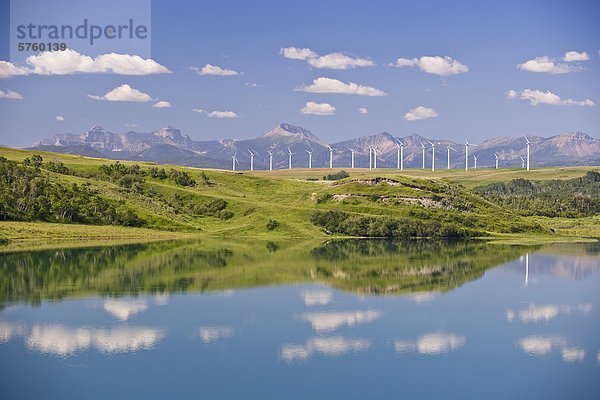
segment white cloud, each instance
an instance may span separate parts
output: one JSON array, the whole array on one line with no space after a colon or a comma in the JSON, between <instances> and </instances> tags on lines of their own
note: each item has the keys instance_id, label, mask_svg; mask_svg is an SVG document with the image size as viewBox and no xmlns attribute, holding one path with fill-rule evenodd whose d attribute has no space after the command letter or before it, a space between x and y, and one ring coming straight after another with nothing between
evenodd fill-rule
<instances>
[{"instance_id":1,"label":"white cloud","mask_svg":"<svg viewBox=\"0 0 600 400\"><path fill-rule=\"evenodd\" d=\"M317 103L312 101L308 101L305 105L299 112L306 115L314 115L327 116L335 114L336 108L328 103Z\"/></svg>"},{"instance_id":2,"label":"white cloud","mask_svg":"<svg viewBox=\"0 0 600 400\"><path fill-rule=\"evenodd\" d=\"M8 90L4 91L0 90L0 98L11 99L22 100L23 98L23 96L17 92L6 89Z\"/></svg>"},{"instance_id":3,"label":"white cloud","mask_svg":"<svg viewBox=\"0 0 600 400\"><path fill-rule=\"evenodd\" d=\"M205 114L210 118L217 119L228 119L239 118L239 117L235 112L231 111L209 111L201 109L193 109L192 111Z\"/></svg>"},{"instance_id":4,"label":"white cloud","mask_svg":"<svg viewBox=\"0 0 600 400\"><path fill-rule=\"evenodd\" d=\"M58 115L54 117L55 120L61 122L63 122L65 120L64 116L60 115Z\"/></svg>"},{"instance_id":5,"label":"white cloud","mask_svg":"<svg viewBox=\"0 0 600 400\"><path fill-rule=\"evenodd\" d=\"M35 325L26 341L28 348L44 353L65 357L86 349L93 347L100 351L107 353L118 353L134 351L142 349L150 349L165 336L160 330L140 327L121 327L109 329L75 328L70 328L59 325L39 326Z\"/></svg>"},{"instance_id":6,"label":"white cloud","mask_svg":"<svg viewBox=\"0 0 600 400\"><path fill-rule=\"evenodd\" d=\"M395 350L400 353L417 351L419 354L430 355L437 355L446 353L457 350L466 343L466 337L452 333L438 332L431 333L427 333L419 337L417 341L395 340Z\"/></svg>"},{"instance_id":7,"label":"white cloud","mask_svg":"<svg viewBox=\"0 0 600 400\"><path fill-rule=\"evenodd\" d=\"M310 65L316 68L331 69L344 70L359 67L375 66L375 63L369 59L349 56L340 52L331 53L321 56L315 52L307 48L302 48L288 47L280 49L280 54L284 57L290 59L303 60L307 61Z\"/></svg>"},{"instance_id":8,"label":"white cloud","mask_svg":"<svg viewBox=\"0 0 600 400\"><path fill-rule=\"evenodd\" d=\"M6 61L0 61L0 79L31 74L50 75L63 75L77 73L108 73L124 75L142 75L172 73L169 69L151 59L145 59L137 55L109 53L92 57L83 55L72 49L68 49L64 51L52 52L43 52L39 54L30 56L26 60L27 67L18 66Z\"/></svg>"},{"instance_id":9,"label":"white cloud","mask_svg":"<svg viewBox=\"0 0 600 400\"><path fill-rule=\"evenodd\" d=\"M367 108L362 107L358 109L358 112L361 114L368 114L369 112Z\"/></svg>"},{"instance_id":10,"label":"white cloud","mask_svg":"<svg viewBox=\"0 0 600 400\"><path fill-rule=\"evenodd\" d=\"M540 104L551 105L564 105L587 106L595 106L595 103L590 99L578 101L570 99L563 99L559 96L549 91L544 92L539 90L525 89L520 92L511 89L506 92L507 98L512 99L528 100L532 106L536 106Z\"/></svg>"},{"instance_id":11,"label":"white cloud","mask_svg":"<svg viewBox=\"0 0 600 400\"><path fill-rule=\"evenodd\" d=\"M363 339L349 339L338 336L337 337L315 338L307 340L305 344L287 344L282 347L281 354L281 359L289 363L297 360L305 360L316 353L330 357L336 357L351 352L356 352L368 350L370 346L370 342Z\"/></svg>"},{"instance_id":12,"label":"white cloud","mask_svg":"<svg viewBox=\"0 0 600 400\"><path fill-rule=\"evenodd\" d=\"M207 344L213 343L219 340L232 337L234 333L234 328L227 326L209 326L205 327L201 327L199 330L199 335L202 341Z\"/></svg>"},{"instance_id":13,"label":"white cloud","mask_svg":"<svg viewBox=\"0 0 600 400\"><path fill-rule=\"evenodd\" d=\"M421 56L423 57L410 59L402 58L397 59L395 66L399 67L403 67L407 66L412 67L417 67L424 72L444 76L468 72L470 70L467 66L452 58L447 56L443 57L439 56Z\"/></svg>"},{"instance_id":14,"label":"white cloud","mask_svg":"<svg viewBox=\"0 0 600 400\"><path fill-rule=\"evenodd\" d=\"M203 75L230 76L234 76L239 74L238 72L233 70L227 69L215 65L207 64L201 68L195 67L190 67L190 69L196 71L198 74Z\"/></svg>"},{"instance_id":15,"label":"white cloud","mask_svg":"<svg viewBox=\"0 0 600 400\"><path fill-rule=\"evenodd\" d=\"M44 75L62 75L76 73L109 73L125 75L142 75L170 73L170 70L151 59L144 59L138 55L120 54L112 53L99 55L94 58L79 53L70 49L64 51L52 52L43 52L38 55L33 55L27 58L26 62L33 68L32 73Z\"/></svg>"},{"instance_id":16,"label":"white cloud","mask_svg":"<svg viewBox=\"0 0 600 400\"><path fill-rule=\"evenodd\" d=\"M353 82L345 83L335 79L324 77L316 78L311 85L307 85L296 88L295 90L298 91L313 93L329 93L348 94L366 96L386 96L386 93L373 87L360 85Z\"/></svg>"},{"instance_id":17,"label":"white cloud","mask_svg":"<svg viewBox=\"0 0 600 400\"><path fill-rule=\"evenodd\" d=\"M138 125L134 123L126 123L125 126L128 127L138 127Z\"/></svg>"},{"instance_id":18,"label":"white cloud","mask_svg":"<svg viewBox=\"0 0 600 400\"><path fill-rule=\"evenodd\" d=\"M158 108L170 108L171 106L170 102L166 101L158 101L151 107Z\"/></svg>"},{"instance_id":19,"label":"white cloud","mask_svg":"<svg viewBox=\"0 0 600 400\"><path fill-rule=\"evenodd\" d=\"M321 305L321 306L329 304L332 301L333 293L329 291L304 291L301 293L305 306L309 307L314 306Z\"/></svg>"},{"instance_id":20,"label":"white cloud","mask_svg":"<svg viewBox=\"0 0 600 400\"><path fill-rule=\"evenodd\" d=\"M562 59L562 60L566 62L570 62L587 61L591 58L590 57L585 51L581 52L573 51L567 51Z\"/></svg>"},{"instance_id":21,"label":"white cloud","mask_svg":"<svg viewBox=\"0 0 600 400\"><path fill-rule=\"evenodd\" d=\"M253 82L247 82L243 85L246 87L252 88L256 88L263 87L263 85Z\"/></svg>"},{"instance_id":22,"label":"white cloud","mask_svg":"<svg viewBox=\"0 0 600 400\"><path fill-rule=\"evenodd\" d=\"M141 300L114 299L110 299L105 301L104 306L104 310L120 320L125 321L136 314L146 310L148 306L146 302Z\"/></svg>"},{"instance_id":23,"label":"white cloud","mask_svg":"<svg viewBox=\"0 0 600 400\"><path fill-rule=\"evenodd\" d=\"M438 115L436 111L432 108L428 108L421 106L412 109L403 116L406 121L414 121L437 117Z\"/></svg>"},{"instance_id":24,"label":"white cloud","mask_svg":"<svg viewBox=\"0 0 600 400\"><path fill-rule=\"evenodd\" d=\"M314 330L317 332L328 332L333 331L343 326L347 326L351 327L356 325L373 322L381 317L382 312L377 310L368 310L366 311L336 312L323 312L307 313L303 315L303 319L309 322Z\"/></svg>"},{"instance_id":25,"label":"white cloud","mask_svg":"<svg viewBox=\"0 0 600 400\"><path fill-rule=\"evenodd\" d=\"M343 70L359 67L366 67L376 65L371 60L362 58L348 56L342 53L337 52L314 58L309 58L307 61L310 65L316 68L321 68Z\"/></svg>"},{"instance_id":26,"label":"white cloud","mask_svg":"<svg viewBox=\"0 0 600 400\"><path fill-rule=\"evenodd\" d=\"M15 76L19 76L28 75L30 71L25 68L17 66L9 62L5 61L0 61L0 79L9 78Z\"/></svg>"},{"instance_id":27,"label":"white cloud","mask_svg":"<svg viewBox=\"0 0 600 400\"><path fill-rule=\"evenodd\" d=\"M280 53L283 57L290 59L302 60L306 60L306 59L318 57L318 54L307 48L286 47L288 48L281 48Z\"/></svg>"},{"instance_id":28,"label":"white cloud","mask_svg":"<svg viewBox=\"0 0 600 400\"><path fill-rule=\"evenodd\" d=\"M87 96L91 98L97 100L115 101L134 102L148 102L153 100L153 98L147 94L133 88L129 84L124 84L101 96L89 95Z\"/></svg>"},{"instance_id":29,"label":"white cloud","mask_svg":"<svg viewBox=\"0 0 600 400\"><path fill-rule=\"evenodd\" d=\"M524 63L517 65L517 68L526 71L539 73L562 74L580 71L581 67L562 63L556 63L555 59L545 56L537 57Z\"/></svg>"}]
</instances>

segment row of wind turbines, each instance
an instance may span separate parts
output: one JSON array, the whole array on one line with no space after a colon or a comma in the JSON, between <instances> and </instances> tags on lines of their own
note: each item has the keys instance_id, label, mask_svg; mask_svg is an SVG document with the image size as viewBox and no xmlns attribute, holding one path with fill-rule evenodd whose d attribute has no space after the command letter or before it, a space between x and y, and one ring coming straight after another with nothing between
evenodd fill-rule
<instances>
[{"instance_id":1,"label":"row of wind turbines","mask_svg":"<svg viewBox=\"0 0 600 400\"><path fill-rule=\"evenodd\" d=\"M427 140L431 147L427 147L423 142L420 142L422 153L422 169L426 169L426 149L431 148L432 154L431 170L435 172L435 153L436 143ZM396 138L397 156L397 170L404 170L404 143ZM377 158L378 150L377 146L369 146L369 170L377 169ZM529 171L530 169L530 141L524 136L526 143L526 159L520 156L521 162L521 167ZM471 144L465 139L465 171L469 171L469 147L478 145ZM450 145L446 145L447 153L447 170L451 169L451 151L459 152ZM291 151L290 147L287 147L288 151L288 169L292 170L292 156L296 154ZM267 151L269 155L269 170L273 171L273 148ZM329 168L333 169L333 150L328 144L329 154ZM349 148L351 155L351 169L355 169L355 149ZM254 159L255 153L248 149L250 156L250 171L254 171ZM305 150L308 155L308 168L312 170L312 156L313 150ZM236 172L236 165L240 165L237 159L237 152L232 157L232 170ZM495 160L495 169L499 169L499 155L494 152ZM473 155L473 169L477 169L477 156ZM438 141L437 145L442 145Z\"/></svg>"}]
</instances>

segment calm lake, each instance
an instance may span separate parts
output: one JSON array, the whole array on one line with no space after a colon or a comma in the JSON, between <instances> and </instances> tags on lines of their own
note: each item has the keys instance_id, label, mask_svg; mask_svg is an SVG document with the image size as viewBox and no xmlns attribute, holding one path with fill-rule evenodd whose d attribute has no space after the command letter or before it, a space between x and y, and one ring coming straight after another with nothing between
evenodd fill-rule
<instances>
[{"instance_id":1,"label":"calm lake","mask_svg":"<svg viewBox=\"0 0 600 400\"><path fill-rule=\"evenodd\" d=\"M327 242L208 241L194 242L169 242L88 249L71 249L0 254L0 399L118 399L147 398L266 399L363 398L600 399L600 244L578 244L529 247L462 242L347 240Z\"/></svg>"}]
</instances>

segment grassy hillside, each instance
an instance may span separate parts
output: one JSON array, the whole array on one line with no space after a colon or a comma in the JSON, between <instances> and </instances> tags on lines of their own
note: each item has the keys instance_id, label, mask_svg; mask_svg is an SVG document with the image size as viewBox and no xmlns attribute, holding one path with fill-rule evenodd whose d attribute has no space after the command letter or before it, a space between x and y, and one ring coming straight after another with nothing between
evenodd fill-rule
<instances>
[{"instance_id":1,"label":"grassy hillside","mask_svg":"<svg viewBox=\"0 0 600 400\"><path fill-rule=\"evenodd\" d=\"M582 177L590 169L577 167L534 170L528 173L522 170L435 171L409 170L402 172L388 169L373 171L362 169L351 170L348 178L336 181L322 180L323 176L332 173L329 169L235 172L127 162L115 166L114 161L62 154L0 148L0 156L20 163L38 153L44 159L37 168L29 162L29 168L52 187L71 188L86 188L89 192L71 220L61 220L60 204L47 205L46 216L40 219L14 218L26 221L77 222L95 225L80 236L102 240L107 233L97 233L100 224L118 224L123 220L133 222L147 232L147 239L157 239L167 231L172 235L270 238L346 236L390 236L401 235L434 236L446 232L457 232L457 236L482 236L511 237L517 235L532 235L551 238L561 234L584 236L598 236L598 217L590 216L585 219L545 218L538 216L525 216L514 210L489 201L471 189L486 184L521 178L536 180L563 179ZM19 232L19 222L0 222L0 237L13 242L36 237L32 225ZM118 214L98 215L84 208L90 198L99 204L111 204ZM41 223L35 226L51 234L58 225ZM102 229L114 229L112 236L117 237L132 228L119 228L111 226ZM337 220L316 219L330 211L335 213ZM398 229L410 222L415 228L409 232ZM351 228L347 224L333 223L340 220L354 221ZM124 218L132 212L137 219Z\"/></svg>"}]
</instances>

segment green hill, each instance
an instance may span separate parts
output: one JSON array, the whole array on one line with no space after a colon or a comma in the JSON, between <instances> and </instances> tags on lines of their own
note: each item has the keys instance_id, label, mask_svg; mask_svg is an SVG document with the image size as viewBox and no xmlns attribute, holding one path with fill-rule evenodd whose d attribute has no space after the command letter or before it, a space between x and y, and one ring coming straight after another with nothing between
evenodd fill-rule
<instances>
[{"instance_id":1,"label":"green hill","mask_svg":"<svg viewBox=\"0 0 600 400\"><path fill-rule=\"evenodd\" d=\"M581 218L547 218L534 213L527 215L505 202L498 201L498 188L487 198L472 188L491 183L526 177L539 180L578 178L586 174L585 168L542 169L528 174L521 170L493 170L428 172L421 170L398 171L389 169L370 171L362 169L351 170L347 178L332 180L345 175L326 169L281 171L239 172L199 169L149 163L118 162L97 158L1 148L0 163L0 221L19 221L30 225L0 222L0 237L13 242L32 238L38 231L51 235L56 224L83 224L91 226L80 237L93 238L98 226L126 226L144 228L146 239L160 239L167 231L175 237L209 236L271 238L346 236L381 237L495 237L530 236L559 239L559 235L600 236L598 215ZM116 229L113 237L118 238L124 230Z\"/></svg>"}]
</instances>

